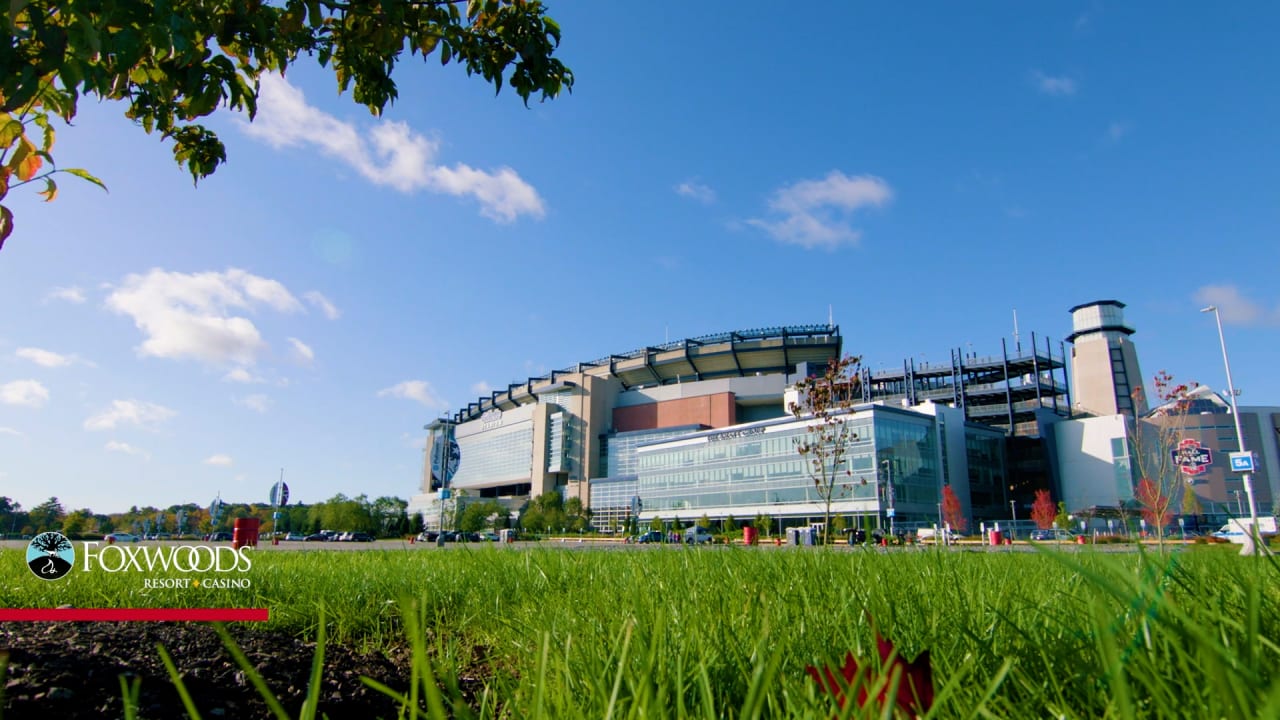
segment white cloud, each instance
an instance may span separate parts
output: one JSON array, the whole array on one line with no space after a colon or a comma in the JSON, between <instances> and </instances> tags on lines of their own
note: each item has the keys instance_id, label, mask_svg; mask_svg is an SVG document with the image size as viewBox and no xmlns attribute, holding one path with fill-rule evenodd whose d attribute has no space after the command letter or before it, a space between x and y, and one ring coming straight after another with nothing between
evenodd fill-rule
<instances>
[{"instance_id":1,"label":"white cloud","mask_svg":"<svg viewBox=\"0 0 1280 720\"><path fill-rule=\"evenodd\" d=\"M49 398L49 391L43 384L35 380L15 380L0 386L0 403L37 408L44 406Z\"/></svg>"},{"instance_id":2,"label":"white cloud","mask_svg":"<svg viewBox=\"0 0 1280 720\"><path fill-rule=\"evenodd\" d=\"M208 465L215 466L229 466L233 464L233 461L231 457L225 454L215 454L205 459L203 462Z\"/></svg>"},{"instance_id":3,"label":"white cloud","mask_svg":"<svg viewBox=\"0 0 1280 720\"><path fill-rule=\"evenodd\" d=\"M691 198L705 204L710 204L715 202L716 198L716 194L714 190L705 184L699 183L693 180L687 180L674 187L676 193L682 196Z\"/></svg>"},{"instance_id":4,"label":"white cloud","mask_svg":"<svg viewBox=\"0 0 1280 720\"><path fill-rule=\"evenodd\" d=\"M300 361L306 363L311 363L314 359L314 350L297 338L290 337L288 340L292 347L296 358Z\"/></svg>"},{"instance_id":5,"label":"white cloud","mask_svg":"<svg viewBox=\"0 0 1280 720\"><path fill-rule=\"evenodd\" d=\"M24 347L16 350L14 355L20 358L29 360L43 367L49 368L62 367L72 364L73 360L73 356L64 355L50 351L36 348L30 348Z\"/></svg>"},{"instance_id":6,"label":"white cloud","mask_svg":"<svg viewBox=\"0 0 1280 720\"><path fill-rule=\"evenodd\" d=\"M308 104L302 92L279 75L263 75L260 79L261 90L256 118L242 125L246 133L276 148L293 147L314 147L348 165L373 184L388 186L405 193L421 190L459 196L472 196L480 203L482 215L499 222L511 222L521 215L543 218L545 210L538 192L509 167L502 167L493 172L482 171L460 163L448 168L435 163L439 143L413 131L406 123L380 120L364 133L352 123L344 122Z\"/></svg>"},{"instance_id":7,"label":"white cloud","mask_svg":"<svg viewBox=\"0 0 1280 720\"><path fill-rule=\"evenodd\" d=\"M265 344L256 326L248 318L231 314L235 310L250 312L261 304L283 313L302 311L302 305L281 283L234 268L221 272L186 273L169 272L156 268L143 275L131 274L106 298L107 307L117 313L130 316L147 338L137 349L141 355L175 359L191 357L209 362L251 364Z\"/></svg>"},{"instance_id":8,"label":"white cloud","mask_svg":"<svg viewBox=\"0 0 1280 720\"><path fill-rule=\"evenodd\" d=\"M419 434L416 435L405 432L400 435L401 443L407 448L414 449L421 451L425 450L426 444L426 436Z\"/></svg>"},{"instance_id":9,"label":"white cloud","mask_svg":"<svg viewBox=\"0 0 1280 720\"><path fill-rule=\"evenodd\" d=\"M150 453L144 450L137 448L125 443L112 440L107 442L103 448L108 451L117 452L141 457L147 460L151 457Z\"/></svg>"},{"instance_id":10,"label":"white cloud","mask_svg":"<svg viewBox=\"0 0 1280 720\"><path fill-rule=\"evenodd\" d=\"M237 404L259 413L267 413L271 404L270 398L263 394L251 394L235 400Z\"/></svg>"},{"instance_id":11,"label":"white cloud","mask_svg":"<svg viewBox=\"0 0 1280 720\"><path fill-rule=\"evenodd\" d=\"M110 408L87 419L84 423L85 430L97 431L113 429L122 424L130 424L145 427L150 427L166 421L177 415L176 411L154 403L134 400L114 400Z\"/></svg>"},{"instance_id":12,"label":"white cloud","mask_svg":"<svg viewBox=\"0 0 1280 720\"><path fill-rule=\"evenodd\" d=\"M1224 324L1265 326L1272 325L1280 325L1280 304L1269 308L1262 304L1246 297L1233 285L1206 285L1196 291L1194 298L1202 307L1210 305L1217 306Z\"/></svg>"},{"instance_id":13,"label":"white cloud","mask_svg":"<svg viewBox=\"0 0 1280 720\"><path fill-rule=\"evenodd\" d=\"M1070 96L1076 94L1078 87L1077 82L1068 76L1050 76L1036 69L1032 74L1034 83L1040 92L1044 94L1058 96Z\"/></svg>"},{"instance_id":14,"label":"white cloud","mask_svg":"<svg viewBox=\"0 0 1280 720\"><path fill-rule=\"evenodd\" d=\"M341 313L338 308L321 293L317 291L309 291L304 294L304 298L314 306L320 309L328 320L335 320L341 317Z\"/></svg>"},{"instance_id":15,"label":"white cloud","mask_svg":"<svg viewBox=\"0 0 1280 720\"><path fill-rule=\"evenodd\" d=\"M22 432L13 428L0 426L0 435L7 435L19 438L24 438L27 436Z\"/></svg>"},{"instance_id":16,"label":"white cloud","mask_svg":"<svg viewBox=\"0 0 1280 720\"><path fill-rule=\"evenodd\" d=\"M81 304L85 302L86 298L82 289L75 286L69 287L56 287L50 290L46 295L46 300L61 300L77 304Z\"/></svg>"},{"instance_id":17,"label":"white cloud","mask_svg":"<svg viewBox=\"0 0 1280 720\"><path fill-rule=\"evenodd\" d=\"M435 392L429 382L418 380L411 380L402 382L377 392L377 397L394 397L416 401L430 408L445 408L447 404Z\"/></svg>"},{"instance_id":18,"label":"white cloud","mask_svg":"<svg viewBox=\"0 0 1280 720\"><path fill-rule=\"evenodd\" d=\"M833 249L846 244L856 244L862 233L850 224L852 214L862 208L871 206L880 207L893 198L892 188L882 179L872 175L847 176L839 171L832 171L823 179L801 181L777 190L769 202L770 209L782 217L776 220L748 219L747 223L763 230L780 242L799 245L807 249L818 248Z\"/></svg>"},{"instance_id":19,"label":"white cloud","mask_svg":"<svg viewBox=\"0 0 1280 720\"><path fill-rule=\"evenodd\" d=\"M473 384L470 389L473 394L480 396L488 396L493 392L493 388L485 381L480 381Z\"/></svg>"},{"instance_id":20,"label":"white cloud","mask_svg":"<svg viewBox=\"0 0 1280 720\"><path fill-rule=\"evenodd\" d=\"M253 374L245 368L241 367L230 371L223 376L223 381L250 384L261 383L265 381L260 377Z\"/></svg>"}]
</instances>

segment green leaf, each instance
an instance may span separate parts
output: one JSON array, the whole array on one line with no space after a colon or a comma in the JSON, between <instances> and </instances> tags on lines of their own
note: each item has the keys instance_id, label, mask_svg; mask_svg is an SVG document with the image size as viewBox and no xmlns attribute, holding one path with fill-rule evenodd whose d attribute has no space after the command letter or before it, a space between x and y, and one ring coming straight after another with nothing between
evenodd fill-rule
<instances>
[{"instance_id":1,"label":"green leaf","mask_svg":"<svg viewBox=\"0 0 1280 720\"><path fill-rule=\"evenodd\" d=\"M2 249L5 240L9 237L12 232L14 225L12 212L6 207L0 204L0 249Z\"/></svg>"},{"instance_id":2,"label":"green leaf","mask_svg":"<svg viewBox=\"0 0 1280 720\"><path fill-rule=\"evenodd\" d=\"M321 14L320 5L318 0L306 0L305 4L306 6L308 23L312 29L319 28L323 22L323 18Z\"/></svg>"},{"instance_id":3,"label":"green leaf","mask_svg":"<svg viewBox=\"0 0 1280 720\"><path fill-rule=\"evenodd\" d=\"M10 117L9 121L0 126L0 150L6 150L13 144L14 140L24 134L24 127L22 123Z\"/></svg>"},{"instance_id":4,"label":"green leaf","mask_svg":"<svg viewBox=\"0 0 1280 720\"><path fill-rule=\"evenodd\" d=\"M53 126L49 123L48 116L44 113L40 113L35 116L34 121L43 131L43 136L42 151L51 164L53 160L46 155L54 144L55 136L55 132Z\"/></svg>"},{"instance_id":5,"label":"green leaf","mask_svg":"<svg viewBox=\"0 0 1280 720\"><path fill-rule=\"evenodd\" d=\"M46 189L37 193L45 197L45 202L52 202L56 197L58 191L55 181L50 177L45 177Z\"/></svg>"},{"instance_id":6,"label":"green leaf","mask_svg":"<svg viewBox=\"0 0 1280 720\"><path fill-rule=\"evenodd\" d=\"M104 183L98 178L90 173L86 170L79 168L70 168L62 170L62 172L66 172L97 185L105 191L108 191Z\"/></svg>"}]
</instances>

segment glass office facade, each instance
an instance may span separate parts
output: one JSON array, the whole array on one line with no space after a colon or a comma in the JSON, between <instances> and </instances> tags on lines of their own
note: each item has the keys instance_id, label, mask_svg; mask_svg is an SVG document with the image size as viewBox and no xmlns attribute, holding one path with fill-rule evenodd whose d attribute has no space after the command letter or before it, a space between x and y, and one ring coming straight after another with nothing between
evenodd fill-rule
<instances>
[{"instance_id":1,"label":"glass office facade","mask_svg":"<svg viewBox=\"0 0 1280 720\"><path fill-rule=\"evenodd\" d=\"M533 425L530 420L457 439L460 451L460 461L451 485L464 488L469 486L490 485L504 481L527 481L531 474L532 458Z\"/></svg>"},{"instance_id":2,"label":"glass office facade","mask_svg":"<svg viewBox=\"0 0 1280 720\"><path fill-rule=\"evenodd\" d=\"M604 470L604 477L635 476L638 470L636 450L639 446L704 430L706 426L690 425L680 427L633 431L609 435L605 439L605 448L606 466Z\"/></svg>"},{"instance_id":3,"label":"glass office facade","mask_svg":"<svg viewBox=\"0 0 1280 720\"><path fill-rule=\"evenodd\" d=\"M592 514L592 526L598 530L608 532L623 532L626 521L631 515L631 506L633 498L637 495L637 480L635 476L591 480L590 492L590 507Z\"/></svg>"},{"instance_id":4,"label":"glass office facade","mask_svg":"<svg viewBox=\"0 0 1280 720\"><path fill-rule=\"evenodd\" d=\"M758 513L773 515L811 515L826 502L810 474L810 461L796 451L796 442L808 434L807 426L791 419L698 433L637 448L637 491L643 503L643 517L753 516ZM892 460L896 517L922 520L931 517L939 497L940 461L932 417L875 407L851 415L846 421L855 434L840 467L834 469L838 479L832 503L833 513L880 516L888 501L880 461Z\"/></svg>"}]
</instances>

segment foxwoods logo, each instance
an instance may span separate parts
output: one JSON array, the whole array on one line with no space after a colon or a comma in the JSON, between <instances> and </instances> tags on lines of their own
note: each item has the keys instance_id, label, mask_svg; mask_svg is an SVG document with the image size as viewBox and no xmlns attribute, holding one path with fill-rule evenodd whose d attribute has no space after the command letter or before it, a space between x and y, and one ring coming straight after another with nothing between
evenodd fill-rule
<instances>
[{"instance_id":1,"label":"foxwoods logo","mask_svg":"<svg viewBox=\"0 0 1280 720\"><path fill-rule=\"evenodd\" d=\"M248 573L252 568L252 560L249 554L250 546L236 548L224 546L184 545L161 547L109 544L104 546L98 541L82 542L82 571L108 573L135 572L142 573L173 572L191 575L215 574L223 577L151 577L143 579L143 589L196 588L249 588L252 582L247 577L225 577L231 573ZM66 576L75 565L76 552L72 544L61 533L45 532L33 539L27 550L27 565L40 579L55 580Z\"/></svg>"},{"instance_id":2,"label":"foxwoods logo","mask_svg":"<svg viewBox=\"0 0 1280 720\"><path fill-rule=\"evenodd\" d=\"M29 544L26 556L27 564L32 573L42 580L57 580L68 574L74 565L75 559L74 547L66 537L56 532L45 532L36 536Z\"/></svg>"}]
</instances>

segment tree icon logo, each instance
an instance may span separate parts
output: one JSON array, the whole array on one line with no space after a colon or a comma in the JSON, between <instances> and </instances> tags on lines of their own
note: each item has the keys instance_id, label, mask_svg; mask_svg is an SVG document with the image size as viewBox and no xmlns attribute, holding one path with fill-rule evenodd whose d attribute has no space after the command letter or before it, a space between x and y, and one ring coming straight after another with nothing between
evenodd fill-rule
<instances>
[{"instance_id":1,"label":"tree icon logo","mask_svg":"<svg viewBox=\"0 0 1280 720\"><path fill-rule=\"evenodd\" d=\"M36 536L28 546L26 557L28 566L35 576L44 580L57 580L68 574L74 565L75 555L72 543L62 534L55 532L45 532Z\"/></svg>"}]
</instances>

